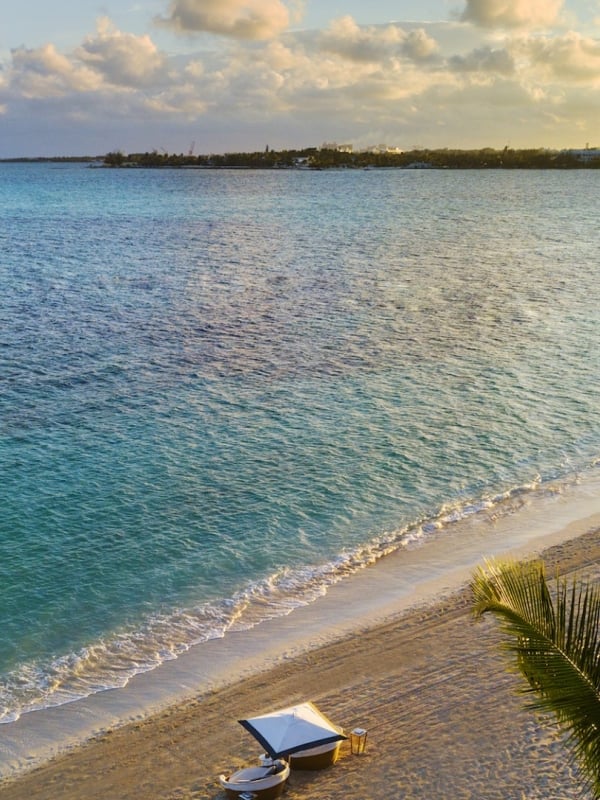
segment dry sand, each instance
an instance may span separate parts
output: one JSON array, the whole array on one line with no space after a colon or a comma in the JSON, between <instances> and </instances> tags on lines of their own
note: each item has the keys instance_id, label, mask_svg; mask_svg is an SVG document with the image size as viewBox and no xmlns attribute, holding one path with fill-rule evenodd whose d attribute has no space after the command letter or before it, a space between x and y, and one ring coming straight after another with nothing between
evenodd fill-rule
<instances>
[{"instance_id":1,"label":"dry sand","mask_svg":"<svg viewBox=\"0 0 600 800\"><path fill-rule=\"evenodd\" d=\"M580 797L578 783L565 762L564 749L551 725L538 723L515 692L519 679L505 671L506 661L497 646L497 629L493 618L475 622L471 616L469 590L463 589L436 604L402 614L396 620L301 655L271 669L140 722L110 732L18 778L4 781L0 786L1 800L162 800L171 799L222 800L217 775L256 762L261 748L237 722L237 718L310 699L347 731L359 726L369 731L364 755L352 755L346 742L338 764L324 771L291 773L285 800L364 800L370 798L514 800ZM559 565L561 573L576 570L582 577L594 571L600 562L600 528L555 546L543 553L548 565Z\"/></svg>"}]
</instances>

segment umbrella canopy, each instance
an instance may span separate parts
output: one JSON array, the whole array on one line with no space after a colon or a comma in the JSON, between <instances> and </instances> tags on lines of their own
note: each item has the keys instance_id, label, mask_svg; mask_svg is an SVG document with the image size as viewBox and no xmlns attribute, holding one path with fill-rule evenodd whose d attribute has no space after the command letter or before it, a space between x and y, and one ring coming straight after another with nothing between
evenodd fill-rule
<instances>
[{"instance_id":1,"label":"umbrella canopy","mask_svg":"<svg viewBox=\"0 0 600 800\"><path fill-rule=\"evenodd\" d=\"M247 719L239 720L240 724L256 738L273 759L299 752L308 748L347 739L340 728L332 723L311 701L301 704Z\"/></svg>"}]
</instances>

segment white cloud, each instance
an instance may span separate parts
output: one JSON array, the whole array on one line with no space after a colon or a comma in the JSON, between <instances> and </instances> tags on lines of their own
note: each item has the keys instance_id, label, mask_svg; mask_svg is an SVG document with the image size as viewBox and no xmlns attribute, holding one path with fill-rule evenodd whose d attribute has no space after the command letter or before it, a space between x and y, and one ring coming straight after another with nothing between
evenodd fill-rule
<instances>
[{"instance_id":1,"label":"white cloud","mask_svg":"<svg viewBox=\"0 0 600 800\"><path fill-rule=\"evenodd\" d=\"M408 32L396 24L364 27L359 26L351 16L345 16L331 22L330 26L321 36L319 44L321 48L349 60L359 62L381 62L387 58L404 56L417 60L429 58L437 49L437 43L422 28Z\"/></svg>"},{"instance_id":2,"label":"white cloud","mask_svg":"<svg viewBox=\"0 0 600 800\"><path fill-rule=\"evenodd\" d=\"M200 97L192 84L184 84L174 89L155 94L142 99L142 108L153 117L165 117L182 116L191 119L195 119L205 113L209 107Z\"/></svg>"},{"instance_id":3,"label":"white cloud","mask_svg":"<svg viewBox=\"0 0 600 800\"><path fill-rule=\"evenodd\" d=\"M60 53L51 42L33 50L23 47L13 50L11 63L5 74L4 92L12 96L33 99L70 96L74 98L85 93L118 92L123 90L162 87L170 82L171 76L166 55L160 53L149 37L120 33L107 18L99 21L96 35L85 38L82 45L70 54Z\"/></svg>"},{"instance_id":4,"label":"white cloud","mask_svg":"<svg viewBox=\"0 0 600 800\"><path fill-rule=\"evenodd\" d=\"M180 32L187 33L206 32L246 40L265 40L274 38L290 25L292 14L286 5L280 0L171 0L169 7L169 15L165 18L156 18L158 23L169 26Z\"/></svg>"},{"instance_id":5,"label":"white cloud","mask_svg":"<svg viewBox=\"0 0 600 800\"><path fill-rule=\"evenodd\" d=\"M493 73L501 75L510 75L514 73L515 69L515 62L513 57L505 48L493 48L486 46L484 47L475 49L466 55L460 55L452 56L449 60L449 65L451 69L461 72L474 72Z\"/></svg>"},{"instance_id":6,"label":"white cloud","mask_svg":"<svg viewBox=\"0 0 600 800\"><path fill-rule=\"evenodd\" d=\"M416 61L429 58L435 54L438 49L438 45L435 39L430 36L423 28L415 29L407 34L403 49L404 53L410 58Z\"/></svg>"},{"instance_id":7,"label":"white cloud","mask_svg":"<svg viewBox=\"0 0 600 800\"><path fill-rule=\"evenodd\" d=\"M466 0L466 7L461 19L484 27L493 28L542 28L551 26L557 22L563 5L563 0Z\"/></svg>"},{"instance_id":8,"label":"white cloud","mask_svg":"<svg viewBox=\"0 0 600 800\"><path fill-rule=\"evenodd\" d=\"M515 43L514 50L529 66L538 77L550 83L569 84L586 84L600 88L600 41L572 32L558 37L532 37Z\"/></svg>"},{"instance_id":9,"label":"white cloud","mask_svg":"<svg viewBox=\"0 0 600 800\"><path fill-rule=\"evenodd\" d=\"M35 49L19 48L12 52L12 64L7 83L12 90L26 98L62 97L66 94L98 90L102 80L96 73L85 66L74 63L66 56L58 52L52 43Z\"/></svg>"},{"instance_id":10,"label":"white cloud","mask_svg":"<svg viewBox=\"0 0 600 800\"><path fill-rule=\"evenodd\" d=\"M492 5L470 0L469 11L481 14L479 25L449 22L359 26L351 16L334 19L325 30L287 30L289 1L284 15L264 22L275 37L261 41L232 34L249 3L210 0L189 5L215 21L218 15L227 38L203 36L201 52L183 52L180 38L176 57L164 49L165 27L160 32L161 49L150 36L121 32L107 19L100 20L97 30L70 52L61 52L51 43L35 49L18 48L0 71L0 104L3 132L22 120L24 130L32 118L39 127L70 121L69 136L78 130L120 131L96 151L102 153L117 146L128 149L180 148L175 132L182 131L183 146L198 138L198 152L253 148L252 130L263 143L282 146L300 146L332 139L369 143L377 130L376 140L407 147L415 143L431 146L495 146L508 139L515 146L553 145L560 135L564 147L569 141L568 119L591 140L600 115L600 96L588 89L600 86L600 43L588 35L560 30L537 33L522 27L544 17L536 3L496 2L496 29L492 25ZM283 8L283 3L266 0L252 4L254 11ZM216 132L211 143L205 143L199 130ZM557 14L561 4L549 2L543 7ZM184 8L181 2L173 2L170 9ZM483 29L484 18L492 27Z\"/></svg>"},{"instance_id":11,"label":"white cloud","mask_svg":"<svg viewBox=\"0 0 600 800\"><path fill-rule=\"evenodd\" d=\"M98 72L111 84L132 87L152 86L167 79L167 58L159 51L148 35L137 36L118 31L106 17L98 21L97 35L87 38L75 54L80 61Z\"/></svg>"}]
</instances>

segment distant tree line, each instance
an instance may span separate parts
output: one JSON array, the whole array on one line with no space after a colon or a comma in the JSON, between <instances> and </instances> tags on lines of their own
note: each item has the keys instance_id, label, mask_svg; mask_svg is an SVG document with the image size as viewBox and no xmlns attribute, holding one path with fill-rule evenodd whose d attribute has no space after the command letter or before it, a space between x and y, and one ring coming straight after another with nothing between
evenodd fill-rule
<instances>
[{"instance_id":1,"label":"distant tree line","mask_svg":"<svg viewBox=\"0 0 600 800\"><path fill-rule=\"evenodd\" d=\"M275 151L230 153L218 155L213 154L209 155L171 154L154 150L150 152L124 154L119 151L108 153L104 158L104 165L118 167L172 167L239 168L261 169L290 168L297 166L298 162L309 151Z\"/></svg>"},{"instance_id":2,"label":"distant tree line","mask_svg":"<svg viewBox=\"0 0 600 800\"><path fill-rule=\"evenodd\" d=\"M486 148L471 150L439 149L418 149L402 152L349 152L336 149L310 148L278 151L267 149L261 152L245 152L207 155L175 154L154 151L150 152L125 154L119 151L110 152L104 156L103 163L110 167L157 168L161 167L188 168L288 169L297 168L321 169L342 168L355 169L378 168L497 169L553 169L600 168L600 157L583 162L574 152L539 149L514 149L506 147L501 150Z\"/></svg>"},{"instance_id":3,"label":"distant tree line","mask_svg":"<svg viewBox=\"0 0 600 800\"><path fill-rule=\"evenodd\" d=\"M56 156L46 157L42 156L36 157L24 157L4 158L0 159L0 163L79 163L102 162L106 156L98 156Z\"/></svg>"}]
</instances>

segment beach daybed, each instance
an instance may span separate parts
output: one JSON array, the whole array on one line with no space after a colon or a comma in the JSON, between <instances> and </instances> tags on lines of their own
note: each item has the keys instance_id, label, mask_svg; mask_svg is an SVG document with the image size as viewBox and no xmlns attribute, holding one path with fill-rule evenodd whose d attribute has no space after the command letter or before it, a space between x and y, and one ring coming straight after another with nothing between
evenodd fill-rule
<instances>
[{"instance_id":1,"label":"beach daybed","mask_svg":"<svg viewBox=\"0 0 600 800\"><path fill-rule=\"evenodd\" d=\"M306 702L257 716L239 720L240 724L253 735L266 750L266 754L272 758L283 758L289 761L292 769L322 769L335 763L339 754L340 742L347 739L342 729L333 723L311 702Z\"/></svg>"},{"instance_id":2,"label":"beach daybed","mask_svg":"<svg viewBox=\"0 0 600 800\"><path fill-rule=\"evenodd\" d=\"M299 751L290 756L290 766L292 770L317 770L326 768L333 765L337 761L339 754L341 741L337 741Z\"/></svg>"},{"instance_id":3,"label":"beach daybed","mask_svg":"<svg viewBox=\"0 0 600 800\"><path fill-rule=\"evenodd\" d=\"M219 775L219 782L229 798L240 798L240 795L245 794L252 796L254 800L271 800L280 796L284 789L290 773L290 766L283 761L275 761L272 765L244 768L227 777L223 775Z\"/></svg>"}]
</instances>

